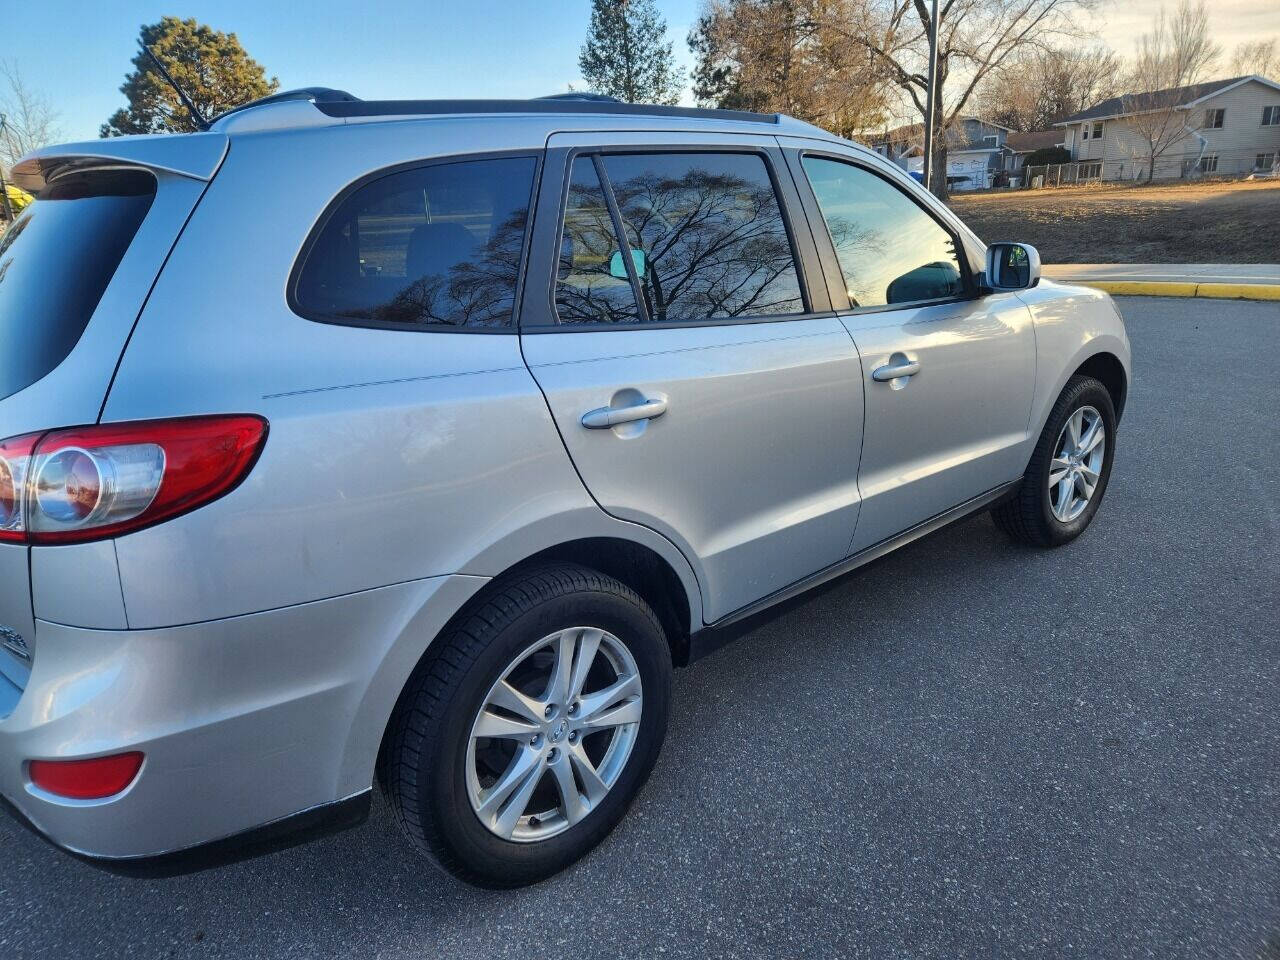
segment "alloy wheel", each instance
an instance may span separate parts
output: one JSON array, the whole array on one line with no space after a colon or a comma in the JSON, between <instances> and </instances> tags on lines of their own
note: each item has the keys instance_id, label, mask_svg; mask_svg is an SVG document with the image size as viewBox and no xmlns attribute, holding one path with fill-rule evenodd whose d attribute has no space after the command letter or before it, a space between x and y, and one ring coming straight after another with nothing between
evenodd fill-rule
<instances>
[{"instance_id":1,"label":"alloy wheel","mask_svg":"<svg viewBox=\"0 0 1280 960\"><path fill-rule=\"evenodd\" d=\"M1099 483L1106 450L1106 433L1102 415L1095 407L1087 405L1074 410L1064 425L1055 445L1055 454L1049 468L1048 487L1051 509L1056 519L1064 523L1069 523L1079 517L1087 507Z\"/></svg>"},{"instance_id":2,"label":"alloy wheel","mask_svg":"<svg viewBox=\"0 0 1280 960\"><path fill-rule=\"evenodd\" d=\"M490 689L472 725L466 756L467 793L474 812L487 829L503 839L519 842L541 841L569 829L595 809L618 780L636 742L642 711L641 679L634 657L618 637L602 629L584 626L564 629L535 642L516 657Z\"/></svg>"}]
</instances>

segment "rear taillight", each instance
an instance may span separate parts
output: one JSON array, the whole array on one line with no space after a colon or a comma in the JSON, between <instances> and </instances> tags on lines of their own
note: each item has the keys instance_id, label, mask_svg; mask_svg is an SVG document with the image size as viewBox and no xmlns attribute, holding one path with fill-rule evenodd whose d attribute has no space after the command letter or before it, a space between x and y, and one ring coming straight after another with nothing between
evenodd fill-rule
<instances>
[{"instance_id":1,"label":"rear taillight","mask_svg":"<svg viewBox=\"0 0 1280 960\"><path fill-rule=\"evenodd\" d=\"M36 433L0 441L0 541L24 541L26 537L24 519L25 480L33 451L42 434Z\"/></svg>"},{"instance_id":2,"label":"rear taillight","mask_svg":"<svg viewBox=\"0 0 1280 960\"><path fill-rule=\"evenodd\" d=\"M255 461L266 437L267 421L255 416L236 415L104 424L27 435L0 442L0 539L38 544L79 542L118 536L184 513L229 492L242 480Z\"/></svg>"}]
</instances>

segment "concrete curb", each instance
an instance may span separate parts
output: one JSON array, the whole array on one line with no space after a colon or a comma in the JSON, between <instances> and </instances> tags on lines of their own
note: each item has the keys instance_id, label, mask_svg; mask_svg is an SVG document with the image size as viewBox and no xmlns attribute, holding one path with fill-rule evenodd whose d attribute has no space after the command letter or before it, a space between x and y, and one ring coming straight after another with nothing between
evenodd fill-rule
<instances>
[{"instance_id":1,"label":"concrete curb","mask_svg":"<svg viewBox=\"0 0 1280 960\"><path fill-rule=\"evenodd\" d=\"M1115 295L1178 297L1189 297L1267 301L1280 301L1280 285L1273 284L1169 282L1161 281L1135 281L1065 280L1063 282L1096 288Z\"/></svg>"}]
</instances>

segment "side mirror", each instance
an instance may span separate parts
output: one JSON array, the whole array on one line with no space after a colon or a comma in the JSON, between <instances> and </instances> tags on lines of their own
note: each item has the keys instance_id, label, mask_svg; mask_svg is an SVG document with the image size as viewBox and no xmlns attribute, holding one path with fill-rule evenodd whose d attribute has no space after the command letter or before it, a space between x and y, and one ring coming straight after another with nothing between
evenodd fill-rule
<instances>
[{"instance_id":1,"label":"side mirror","mask_svg":"<svg viewBox=\"0 0 1280 960\"><path fill-rule=\"evenodd\" d=\"M993 292L1030 289L1038 285L1041 277L1041 261L1038 252L1033 246L1019 243L998 243L988 246L986 257L985 286Z\"/></svg>"},{"instance_id":2,"label":"side mirror","mask_svg":"<svg viewBox=\"0 0 1280 960\"><path fill-rule=\"evenodd\" d=\"M611 254L609 272L611 276L618 279L627 280L628 276L621 250L616 250ZM631 252L633 263L637 276L643 277L646 269L646 257L644 252L633 248Z\"/></svg>"}]
</instances>

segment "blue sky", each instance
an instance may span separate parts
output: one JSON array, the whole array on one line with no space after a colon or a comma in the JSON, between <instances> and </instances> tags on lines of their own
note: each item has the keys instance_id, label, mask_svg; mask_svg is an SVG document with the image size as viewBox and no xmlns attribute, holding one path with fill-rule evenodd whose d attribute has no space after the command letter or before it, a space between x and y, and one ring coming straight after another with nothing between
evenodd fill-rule
<instances>
[{"instance_id":1,"label":"blue sky","mask_svg":"<svg viewBox=\"0 0 1280 960\"><path fill-rule=\"evenodd\" d=\"M29 87L50 99L60 113L61 140L96 138L98 126L125 101L118 89L134 55L139 26L168 14L192 16L221 30L237 32L243 45L286 88L313 85L337 86L363 98L526 97L564 91L570 83L582 87L576 61L589 17L590 0L464 0L460 2L366 0L300 0L287 4L265 0L186 0L177 4L107 0L45 0L30 8L33 23L10 33L17 41L0 54L16 62ZM1215 0L1211 10L1213 34L1228 49L1241 40L1280 34L1280 5L1273 0ZM1100 38L1125 55L1132 53L1133 40L1161 7L1172 9L1174 0L1111 0L1095 18ZM682 65L692 62L684 40L701 4L699 0L657 0Z\"/></svg>"},{"instance_id":2,"label":"blue sky","mask_svg":"<svg viewBox=\"0 0 1280 960\"><path fill-rule=\"evenodd\" d=\"M17 32L22 44L0 53L18 64L28 86L49 98L57 108L63 140L96 138L99 125L125 101L118 89L130 66L140 25L167 15L193 16L215 28L237 34L248 52L281 81L282 88L321 85L345 89L362 98L526 97L565 91L570 83L582 87L576 63L589 18L589 0L465 0L461 2L352 2L348 0L302 0L286 4L265 0L230 0L171 3L47 0L39 4L38 22ZM690 60L684 38L699 8L699 0L659 0L678 58Z\"/></svg>"}]
</instances>

